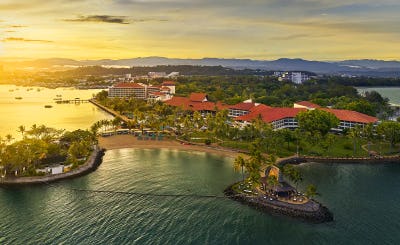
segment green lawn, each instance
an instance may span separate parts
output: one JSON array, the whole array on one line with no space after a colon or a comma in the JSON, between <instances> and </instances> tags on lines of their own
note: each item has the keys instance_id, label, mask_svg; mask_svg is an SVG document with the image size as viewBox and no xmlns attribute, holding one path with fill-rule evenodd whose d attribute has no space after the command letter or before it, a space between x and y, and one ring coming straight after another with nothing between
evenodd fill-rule
<instances>
[{"instance_id":1,"label":"green lawn","mask_svg":"<svg viewBox=\"0 0 400 245\"><path fill-rule=\"evenodd\" d=\"M367 157L368 153L362 149L362 145L368 142L364 139L358 139L356 142L356 151L354 152L353 140L345 136L335 135L335 139L333 143L325 150L320 144L312 144L303 141L301 146L300 155L318 156L322 156L329 157L329 156L336 157Z\"/></svg>"},{"instance_id":2,"label":"green lawn","mask_svg":"<svg viewBox=\"0 0 400 245\"><path fill-rule=\"evenodd\" d=\"M321 143L311 143L304 140L301 141L299 147L299 153L300 155L334 157L367 157L368 153L360 147L368 142L364 139L358 139L356 142L356 151L354 155L353 143L352 139L344 136L336 135L332 144L326 149L323 148ZM291 156L296 154L297 148L296 143L289 143L289 149L287 143L285 143L270 150L274 153L279 157L286 157ZM249 150L252 142L229 141L225 141L219 145L226 147L244 150Z\"/></svg>"},{"instance_id":3,"label":"green lawn","mask_svg":"<svg viewBox=\"0 0 400 245\"><path fill-rule=\"evenodd\" d=\"M367 151L362 148L362 145L367 145L369 141L360 138L356 140L356 151L354 152L353 140L351 138L341 135L333 135L334 139L330 145L326 148L323 147L324 141L322 140L312 143L304 139L300 140L299 145L299 154L307 156L337 157L368 157L369 155ZM242 150L249 151L250 147L253 142L225 140L221 143L214 138L209 138L209 134L204 132L194 132L187 135L187 139L192 142L199 143L205 143L205 139L211 139L212 143L216 143L221 146L224 147ZM296 143L292 142L290 144L284 143L271 148L267 153L273 153L280 157L286 157L295 155L297 151L297 147ZM395 147L390 152L390 145L387 143L373 143L369 149L385 155L399 154L400 144Z\"/></svg>"},{"instance_id":4,"label":"green lawn","mask_svg":"<svg viewBox=\"0 0 400 245\"><path fill-rule=\"evenodd\" d=\"M250 148L251 142L247 142L243 141L244 142L238 141L225 141L221 143L219 143L220 146L230 148L244 150L248 151Z\"/></svg>"},{"instance_id":5,"label":"green lawn","mask_svg":"<svg viewBox=\"0 0 400 245\"><path fill-rule=\"evenodd\" d=\"M382 155L388 155L399 154L400 152L400 144L398 144L391 148L389 143L375 142L370 145L370 150L381 154Z\"/></svg>"}]
</instances>

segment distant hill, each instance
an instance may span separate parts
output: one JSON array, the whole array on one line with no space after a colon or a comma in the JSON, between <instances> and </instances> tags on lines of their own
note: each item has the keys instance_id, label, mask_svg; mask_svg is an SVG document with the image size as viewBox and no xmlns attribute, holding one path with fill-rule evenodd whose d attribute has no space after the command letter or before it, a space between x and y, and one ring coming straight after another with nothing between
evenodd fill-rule
<instances>
[{"instance_id":1,"label":"distant hill","mask_svg":"<svg viewBox=\"0 0 400 245\"><path fill-rule=\"evenodd\" d=\"M400 61L364 60L348 60L336 62L316 61L312 61L301 59L291 59L283 58L271 61L265 60L237 59L204 58L202 59L180 59L160 57L138 57L140 58L110 60L112 59L92 60L78 60L57 58L45 59L40 59L31 61L11 62L0 62L4 67L23 68L30 67L39 68L64 69L69 67L92 66L121 67L148 67L173 65L208 66L221 66L234 69L260 69L266 71L307 71L319 74L331 74L340 75L340 74L351 75L381 77L400 77Z\"/></svg>"}]
</instances>

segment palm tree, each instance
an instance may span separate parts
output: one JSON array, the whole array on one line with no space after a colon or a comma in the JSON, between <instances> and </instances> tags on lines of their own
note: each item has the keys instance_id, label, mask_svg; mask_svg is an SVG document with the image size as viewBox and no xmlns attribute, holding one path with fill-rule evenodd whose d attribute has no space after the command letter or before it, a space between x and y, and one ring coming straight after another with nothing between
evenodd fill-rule
<instances>
[{"instance_id":1,"label":"palm tree","mask_svg":"<svg viewBox=\"0 0 400 245\"><path fill-rule=\"evenodd\" d=\"M11 134L8 134L4 137L6 137L6 140L7 144L10 144L13 139L14 139Z\"/></svg>"},{"instance_id":2,"label":"palm tree","mask_svg":"<svg viewBox=\"0 0 400 245\"><path fill-rule=\"evenodd\" d=\"M95 122L94 124L92 124L90 129L94 136L96 136L98 132L101 127L101 121L99 121Z\"/></svg>"},{"instance_id":3,"label":"palm tree","mask_svg":"<svg viewBox=\"0 0 400 245\"><path fill-rule=\"evenodd\" d=\"M267 181L268 185L272 187L272 189L275 188L275 187L280 185L280 184L276 176L274 176L270 175L269 177L268 175Z\"/></svg>"},{"instance_id":4,"label":"palm tree","mask_svg":"<svg viewBox=\"0 0 400 245\"><path fill-rule=\"evenodd\" d=\"M242 176L242 180L244 183L244 169L246 165L246 160L240 155L236 157L234 161L234 169L235 171L239 171L241 169Z\"/></svg>"},{"instance_id":5,"label":"palm tree","mask_svg":"<svg viewBox=\"0 0 400 245\"><path fill-rule=\"evenodd\" d=\"M308 198L312 198L318 195L320 195L317 191L317 189L315 185L311 184L307 187L305 194Z\"/></svg>"},{"instance_id":6,"label":"palm tree","mask_svg":"<svg viewBox=\"0 0 400 245\"><path fill-rule=\"evenodd\" d=\"M303 179L303 177L300 171L292 166L293 165L287 164L283 167L283 174L288 177L291 181L295 183L296 187L296 191L298 188L298 183L302 181Z\"/></svg>"},{"instance_id":7,"label":"palm tree","mask_svg":"<svg viewBox=\"0 0 400 245\"><path fill-rule=\"evenodd\" d=\"M356 153L356 149L357 145L356 146L357 140L360 134L360 130L361 130L359 125L357 125L357 126L349 130L348 136L353 140L353 155L357 154Z\"/></svg>"},{"instance_id":8,"label":"palm tree","mask_svg":"<svg viewBox=\"0 0 400 245\"><path fill-rule=\"evenodd\" d=\"M114 129L114 133L116 133L116 131L121 124L122 120L121 118L117 116L117 117L114 118L111 122L112 125Z\"/></svg>"},{"instance_id":9,"label":"palm tree","mask_svg":"<svg viewBox=\"0 0 400 245\"><path fill-rule=\"evenodd\" d=\"M24 138L24 134L26 130L25 127L26 126L20 125L18 128L18 132L20 132L22 136L22 138Z\"/></svg>"}]
</instances>

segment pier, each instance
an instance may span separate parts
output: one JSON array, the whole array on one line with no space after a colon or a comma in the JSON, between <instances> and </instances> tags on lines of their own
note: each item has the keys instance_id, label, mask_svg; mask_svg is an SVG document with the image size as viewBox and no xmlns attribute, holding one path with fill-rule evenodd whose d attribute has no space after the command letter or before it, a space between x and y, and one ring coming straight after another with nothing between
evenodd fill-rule
<instances>
[{"instance_id":1,"label":"pier","mask_svg":"<svg viewBox=\"0 0 400 245\"><path fill-rule=\"evenodd\" d=\"M89 103L89 100L85 99L87 100L83 99L72 99L70 100L60 100L55 102L58 104L76 104L85 103Z\"/></svg>"},{"instance_id":2,"label":"pier","mask_svg":"<svg viewBox=\"0 0 400 245\"><path fill-rule=\"evenodd\" d=\"M115 117L120 117L123 122L127 123L127 122L131 120L124 115L121 115L121 114L113 110L102 105L94 99L91 99L87 101L89 102L106 112L111 115Z\"/></svg>"}]
</instances>

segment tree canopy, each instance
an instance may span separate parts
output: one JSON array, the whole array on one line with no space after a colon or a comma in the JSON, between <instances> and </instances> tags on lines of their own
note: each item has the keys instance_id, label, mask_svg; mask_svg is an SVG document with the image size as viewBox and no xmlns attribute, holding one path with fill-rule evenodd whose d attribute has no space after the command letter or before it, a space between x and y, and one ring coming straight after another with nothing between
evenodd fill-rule
<instances>
[{"instance_id":1,"label":"tree canopy","mask_svg":"<svg viewBox=\"0 0 400 245\"><path fill-rule=\"evenodd\" d=\"M340 121L339 120L335 115L329 112L317 109L313 110L310 110L302 112L299 113L296 118L298 121L299 127L301 130L313 133L317 132L324 136L332 129L330 128L334 128L338 126Z\"/></svg>"}]
</instances>

